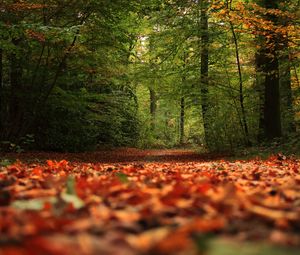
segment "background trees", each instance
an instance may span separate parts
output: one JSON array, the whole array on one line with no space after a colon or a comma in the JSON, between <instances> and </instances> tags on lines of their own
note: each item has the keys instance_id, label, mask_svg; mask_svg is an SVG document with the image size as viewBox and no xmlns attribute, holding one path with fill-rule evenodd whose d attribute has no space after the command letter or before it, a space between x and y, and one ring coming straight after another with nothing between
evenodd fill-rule
<instances>
[{"instance_id":1,"label":"background trees","mask_svg":"<svg viewBox=\"0 0 300 255\"><path fill-rule=\"evenodd\" d=\"M160 0L146 1L103 0L73 1L50 0L20 1L4 0L0 5L0 124L2 147L25 144L29 137L34 137L34 146L42 149L61 150L83 150L94 147L98 144L107 145L172 146L180 144L206 144L209 148L222 150L287 136L297 131L299 80L299 43L298 1L227 1L179 1Z\"/></svg>"},{"instance_id":2,"label":"background trees","mask_svg":"<svg viewBox=\"0 0 300 255\"><path fill-rule=\"evenodd\" d=\"M136 124L133 96L128 88L126 69L128 58L128 48L133 39L127 29L129 19L124 19L129 11L135 8L122 1L55 1L4 1L1 5L1 53L2 59L1 113L1 138L4 142L21 143L27 134L34 134L35 139L40 148L59 150L71 150L84 149L94 146L98 143L123 144L131 144L136 136L135 128Z\"/></svg>"}]
</instances>

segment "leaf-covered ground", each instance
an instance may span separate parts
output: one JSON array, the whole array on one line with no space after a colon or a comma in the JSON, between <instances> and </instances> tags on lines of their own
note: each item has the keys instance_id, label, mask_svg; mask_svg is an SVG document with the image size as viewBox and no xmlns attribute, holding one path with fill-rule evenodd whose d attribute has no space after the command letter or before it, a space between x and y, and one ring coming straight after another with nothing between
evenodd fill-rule
<instances>
[{"instance_id":1,"label":"leaf-covered ground","mask_svg":"<svg viewBox=\"0 0 300 255\"><path fill-rule=\"evenodd\" d=\"M229 161L212 154L201 155L186 151L140 151L131 149L125 150L80 154L47 154L43 153L2 155L0 170L0 255L77 254L129 255L142 254L146 255L189 254L225 255L238 254L244 255L265 254L299 254L300 246L300 160L279 155L273 156L266 160ZM9 160L17 157L21 159L13 163Z\"/></svg>"}]
</instances>

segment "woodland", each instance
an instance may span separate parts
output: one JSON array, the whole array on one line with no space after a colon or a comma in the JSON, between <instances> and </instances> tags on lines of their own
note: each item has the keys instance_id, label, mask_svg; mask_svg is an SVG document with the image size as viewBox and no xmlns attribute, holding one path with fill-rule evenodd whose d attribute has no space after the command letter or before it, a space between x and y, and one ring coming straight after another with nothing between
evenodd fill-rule
<instances>
[{"instance_id":1,"label":"woodland","mask_svg":"<svg viewBox=\"0 0 300 255\"><path fill-rule=\"evenodd\" d=\"M233 255L297 255L300 249L300 49L300 0L56 0L0 0L0 255L63 255L72 254L95 255Z\"/></svg>"}]
</instances>

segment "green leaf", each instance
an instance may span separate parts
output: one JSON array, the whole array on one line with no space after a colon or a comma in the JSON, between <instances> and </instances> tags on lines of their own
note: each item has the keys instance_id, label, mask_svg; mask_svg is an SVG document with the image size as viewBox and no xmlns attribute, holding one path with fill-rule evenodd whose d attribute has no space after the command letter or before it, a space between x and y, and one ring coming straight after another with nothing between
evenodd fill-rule
<instances>
[{"instance_id":1,"label":"green leaf","mask_svg":"<svg viewBox=\"0 0 300 255\"><path fill-rule=\"evenodd\" d=\"M14 162L8 159L4 159L0 161L0 166L5 167L6 167L12 164Z\"/></svg>"},{"instance_id":2,"label":"green leaf","mask_svg":"<svg viewBox=\"0 0 300 255\"><path fill-rule=\"evenodd\" d=\"M128 183L129 182L128 177L127 175L121 172L115 174L118 178L120 181L120 182L124 183Z\"/></svg>"},{"instance_id":3,"label":"green leaf","mask_svg":"<svg viewBox=\"0 0 300 255\"><path fill-rule=\"evenodd\" d=\"M75 184L76 186L75 177L73 176L68 176L68 178L66 184L66 188L67 188L66 192L67 194L76 196L77 195L76 193L76 189Z\"/></svg>"},{"instance_id":4,"label":"green leaf","mask_svg":"<svg viewBox=\"0 0 300 255\"><path fill-rule=\"evenodd\" d=\"M73 176L68 176L68 178L66 182L66 191L61 193L61 195L60 195L62 200L67 203L71 203L75 209L79 209L85 206L84 201L80 199L77 195L76 190L76 184L75 177Z\"/></svg>"},{"instance_id":5,"label":"green leaf","mask_svg":"<svg viewBox=\"0 0 300 255\"><path fill-rule=\"evenodd\" d=\"M209 245L211 240L215 235L211 233L199 234L201 233L194 235L194 241L199 252L207 252L205 251L209 250Z\"/></svg>"},{"instance_id":6,"label":"green leaf","mask_svg":"<svg viewBox=\"0 0 300 255\"><path fill-rule=\"evenodd\" d=\"M61 197L63 201L67 203L71 203L75 209L79 209L83 207L84 207L85 203L84 205L83 199L82 201L78 196L66 193L61 193Z\"/></svg>"},{"instance_id":7,"label":"green leaf","mask_svg":"<svg viewBox=\"0 0 300 255\"><path fill-rule=\"evenodd\" d=\"M53 197L49 198L45 198L41 199L37 198L38 199L22 200L17 200L12 203L11 206L17 209L24 210L36 210L38 211L43 209L46 202L49 202L53 204L56 203L57 199Z\"/></svg>"}]
</instances>

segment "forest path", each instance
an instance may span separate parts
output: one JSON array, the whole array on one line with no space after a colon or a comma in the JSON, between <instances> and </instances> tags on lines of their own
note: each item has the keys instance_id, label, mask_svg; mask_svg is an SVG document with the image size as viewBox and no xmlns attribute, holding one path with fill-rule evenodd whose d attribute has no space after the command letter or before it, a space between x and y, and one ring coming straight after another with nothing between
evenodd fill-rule
<instances>
[{"instance_id":1,"label":"forest path","mask_svg":"<svg viewBox=\"0 0 300 255\"><path fill-rule=\"evenodd\" d=\"M13 153L0 153L0 158L19 159L22 161L34 161L38 160L41 161L49 159L58 160L65 160L79 162L108 163L120 163L143 162L187 162L191 161L196 162L200 162L220 159L230 155L228 154L207 153L205 152L201 153L194 150L188 149L149 149L145 150L133 148L117 148L119 149L105 150L101 150L93 152L75 153L67 153L45 152L35 152Z\"/></svg>"}]
</instances>

